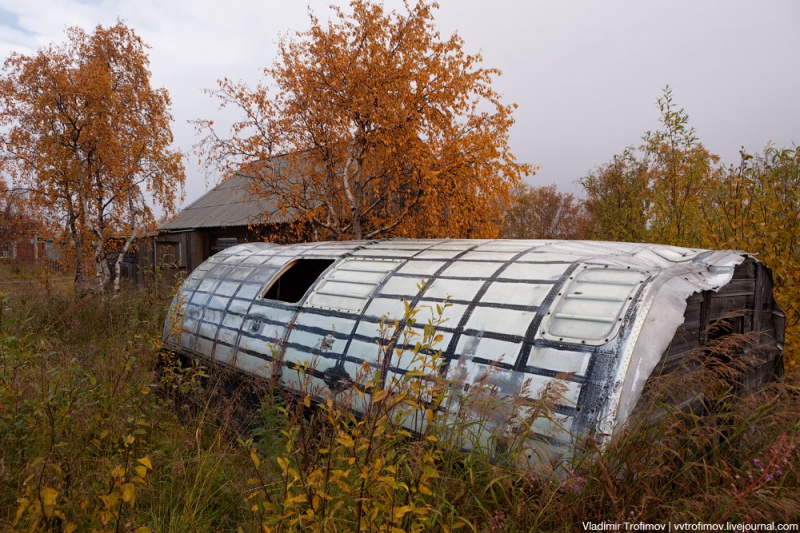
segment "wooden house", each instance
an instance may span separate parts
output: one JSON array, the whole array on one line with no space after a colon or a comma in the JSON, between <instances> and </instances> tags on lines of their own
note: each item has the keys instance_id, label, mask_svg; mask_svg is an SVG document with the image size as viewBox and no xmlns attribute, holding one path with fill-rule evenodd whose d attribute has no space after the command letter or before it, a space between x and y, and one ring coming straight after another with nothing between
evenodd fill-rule
<instances>
[{"instance_id":1,"label":"wooden house","mask_svg":"<svg viewBox=\"0 0 800 533\"><path fill-rule=\"evenodd\" d=\"M207 259L216 253L237 244L269 240L283 233L287 219L279 213L277 208L266 200L254 197L249 191L246 176L240 174L224 181L187 206L171 219L159 226L156 233L140 241L134 256L123 264L125 277L133 277L138 285L153 277L154 270L161 279L170 282L175 278L183 279Z\"/></svg>"}]
</instances>

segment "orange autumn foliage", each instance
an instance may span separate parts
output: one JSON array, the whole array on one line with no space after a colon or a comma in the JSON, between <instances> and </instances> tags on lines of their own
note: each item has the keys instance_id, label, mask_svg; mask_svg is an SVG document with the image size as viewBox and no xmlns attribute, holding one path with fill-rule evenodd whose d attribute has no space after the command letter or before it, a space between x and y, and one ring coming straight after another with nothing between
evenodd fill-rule
<instances>
[{"instance_id":1,"label":"orange autumn foliage","mask_svg":"<svg viewBox=\"0 0 800 533\"><path fill-rule=\"evenodd\" d=\"M505 212L501 236L505 238L522 239L588 239L592 221L590 212L585 202L570 193L559 192L555 185L536 187L524 183L512 188L512 201Z\"/></svg>"},{"instance_id":2,"label":"orange autumn foliage","mask_svg":"<svg viewBox=\"0 0 800 533\"><path fill-rule=\"evenodd\" d=\"M264 69L265 81L254 88L224 78L212 93L224 107L234 107L245 117L234 124L226 137L217 131L212 120L197 120L195 126L203 137L196 150L207 167L229 177L241 171L249 175L253 193L271 200L283 214L309 225L316 238L355 239L395 236L438 237L496 237L504 203L509 199L510 188L533 168L516 162L508 146L508 136L515 105L504 105L490 83L499 70L480 68L481 56L465 54L462 41L456 34L442 40L432 18L437 4L421 1L403 13L385 13L382 6L365 0L352 1L352 14L333 6L334 18L325 25L311 13L311 29L282 39L274 66Z\"/></svg>"},{"instance_id":3,"label":"orange autumn foliage","mask_svg":"<svg viewBox=\"0 0 800 533\"><path fill-rule=\"evenodd\" d=\"M0 80L0 130L2 134L3 169L18 186L28 189L31 208L46 214L55 237L68 242L76 257L76 291L104 293L112 281L108 264L110 239L119 243L114 290L118 293L120 258L155 221L146 195L168 213L173 211L185 179L181 153L171 150L170 100L166 90L151 88L146 45L121 21L110 27L98 26L91 35L76 27L67 29L67 41L60 45L51 44L30 55L14 53L6 60ZM88 277L83 269L86 253L91 254L95 272L94 279Z\"/></svg>"},{"instance_id":4,"label":"orange autumn foliage","mask_svg":"<svg viewBox=\"0 0 800 533\"><path fill-rule=\"evenodd\" d=\"M24 201L25 191L10 189L4 178L0 175L0 251L7 250L14 240L39 230L41 223L28 209Z\"/></svg>"}]
</instances>

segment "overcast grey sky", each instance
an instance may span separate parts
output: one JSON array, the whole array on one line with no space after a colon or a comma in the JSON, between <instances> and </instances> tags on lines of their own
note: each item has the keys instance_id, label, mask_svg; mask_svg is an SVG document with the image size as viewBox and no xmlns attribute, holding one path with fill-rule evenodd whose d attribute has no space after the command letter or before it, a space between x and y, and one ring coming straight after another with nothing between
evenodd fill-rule
<instances>
[{"instance_id":1,"label":"overcast grey sky","mask_svg":"<svg viewBox=\"0 0 800 533\"><path fill-rule=\"evenodd\" d=\"M510 144L518 160L542 167L529 181L536 185L557 184L563 191L580 192L576 180L630 145L638 145L644 132L659 128L656 101L666 83L673 88L675 103L687 111L701 141L727 164L738 162L739 147L758 152L770 141L780 147L800 142L800 0L732 1L605 1L441 0L436 19L443 36L459 32L469 53L482 51L485 66L500 68L503 73L494 83L506 103L518 103ZM66 26L78 25L90 32L97 24L110 25L122 17L149 45L153 85L167 88L173 100L175 146L187 154L186 204L206 191L207 177L198 168L190 149L197 140L187 120L210 117L225 125L235 116L218 114L215 102L201 92L222 76L256 85L264 67L272 63L280 34L308 29L308 6L322 19L329 17L328 0L136 0L0 0L0 55L4 60L11 51L30 53L50 42L62 42ZM400 1L385 1L388 9L403 7Z\"/></svg>"}]
</instances>

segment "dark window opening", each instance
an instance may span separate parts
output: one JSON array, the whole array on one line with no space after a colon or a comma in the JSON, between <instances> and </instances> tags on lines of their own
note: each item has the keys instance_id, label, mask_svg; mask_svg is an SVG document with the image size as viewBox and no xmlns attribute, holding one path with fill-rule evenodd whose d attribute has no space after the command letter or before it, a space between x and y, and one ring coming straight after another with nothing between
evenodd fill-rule
<instances>
[{"instance_id":1,"label":"dark window opening","mask_svg":"<svg viewBox=\"0 0 800 533\"><path fill-rule=\"evenodd\" d=\"M236 245L239 243L238 238L234 237L220 237L216 239L215 244L210 249L215 253Z\"/></svg>"},{"instance_id":2,"label":"dark window opening","mask_svg":"<svg viewBox=\"0 0 800 533\"><path fill-rule=\"evenodd\" d=\"M707 342L718 340L729 335L740 334L744 333L744 317L740 315L723 318L716 321L708 327L708 337Z\"/></svg>"},{"instance_id":3,"label":"dark window opening","mask_svg":"<svg viewBox=\"0 0 800 533\"><path fill-rule=\"evenodd\" d=\"M298 303L307 291L327 268L334 263L335 259L300 259L290 264L271 284L263 294L263 298L290 303Z\"/></svg>"}]
</instances>

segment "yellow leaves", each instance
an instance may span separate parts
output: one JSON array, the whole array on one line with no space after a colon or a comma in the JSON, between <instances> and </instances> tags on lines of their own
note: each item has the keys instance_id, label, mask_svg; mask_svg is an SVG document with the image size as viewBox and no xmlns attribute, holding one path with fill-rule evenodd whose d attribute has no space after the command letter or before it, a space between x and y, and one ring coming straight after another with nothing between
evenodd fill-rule
<instances>
[{"instance_id":1,"label":"yellow leaves","mask_svg":"<svg viewBox=\"0 0 800 533\"><path fill-rule=\"evenodd\" d=\"M14 525L18 523L28 508L30 504L30 500L26 498L20 498L17 500L18 506L14 521Z\"/></svg>"},{"instance_id":2,"label":"yellow leaves","mask_svg":"<svg viewBox=\"0 0 800 533\"><path fill-rule=\"evenodd\" d=\"M798 277L800 270L800 253L796 243L800 228L800 197L796 194L800 187L800 150L778 150L768 146L762 153L752 155L743 153L740 165L721 172L714 189L710 191L711 202L715 207L704 221L706 246L713 247L735 248L756 254L759 259L772 269L775 297L786 313L787 332L784 358L791 362L800 361L800 352L794 332L800 316L800 310L795 302L800 300Z\"/></svg>"},{"instance_id":3,"label":"yellow leaves","mask_svg":"<svg viewBox=\"0 0 800 533\"><path fill-rule=\"evenodd\" d=\"M111 470L110 474L112 478L116 481L121 479L124 478L125 474L125 469L122 465L117 465Z\"/></svg>"},{"instance_id":4,"label":"yellow leaves","mask_svg":"<svg viewBox=\"0 0 800 533\"><path fill-rule=\"evenodd\" d=\"M249 452L249 456L255 468L258 469L260 466L261 462L258 456L254 447L251 447Z\"/></svg>"},{"instance_id":5,"label":"yellow leaves","mask_svg":"<svg viewBox=\"0 0 800 533\"><path fill-rule=\"evenodd\" d=\"M433 512L432 504L440 492L438 467L443 456L436 435L418 438L402 424L410 417L432 416L440 399L449 390L445 380L428 379L428 372L422 371L410 381L395 377L382 379L377 363L374 368L365 364L357 382L371 399L362 402L355 388L333 394L320 394L319 416L313 426L298 427L307 422L302 408L279 411L290 423L283 433L281 451L273 455L277 472L265 472L263 463L257 479L249 480L245 508L261 513L260 518L267 527L325 531L336 523L347 523L350 530L418 531L442 529L441 515ZM435 372L439 367L435 362L442 354L432 354L429 346L436 333L436 321L431 321L422 334L418 367ZM253 440L239 440L246 453L254 452ZM351 409L354 403L365 408L365 412L356 417ZM407 320L397 321L395 334L401 334ZM402 347L411 346L404 338ZM258 455L262 462L266 462L265 455Z\"/></svg>"},{"instance_id":6,"label":"yellow leaves","mask_svg":"<svg viewBox=\"0 0 800 533\"><path fill-rule=\"evenodd\" d=\"M138 458L137 463L133 468L135 475L131 477L130 481L135 483L144 484L147 471L152 469L152 463L148 457L143 457L139 459Z\"/></svg>"},{"instance_id":7,"label":"yellow leaves","mask_svg":"<svg viewBox=\"0 0 800 533\"><path fill-rule=\"evenodd\" d=\"M109 236L126 237L156 222L143 196L144 191L168 213L174 210L178 191L185 180L181 153L169 149L172 142L168 92L150 87L146 48L134 31L121 22L111 27L98 26L90 35L77 28L69 28L64 45L45 47L30 55L13 54L0 78L0 92L10 105L0 106L0 126L10 133L5 149L18 157L10 158L5 170L34 192L29 199L32 208L45 214L45 219L69 218L75 227L70 230L76 252L90 246L100 254ZM98 268L107 258L102 252L96 260ZM62 228L55 226L47 229L58 233Z\"/></svg>"},{"instance_id":8,"label":"yellow leaves","mask_svg":"<svg viewBox=\"0 0 800 533\"><path fill-rule=\"evenodd\" d=\"M442 524L443 530L444 528L445 533L449 533L454 530L459 529L468 525L468 523L462 518L457 519L452 525L448 526L447 524Z\"/></svg>"},{"instance_id":9,"label":"yellow leaves","mask_svg":"<svg viewBox=\"0 0 800 533\"><path fill-rule=\"evenodd\" d=\"M121 497L123 502L128 503L132 505L135 499L135 485L132 483L126 483L123 487L121 493Z\"/></svg>"},{"instance_id":10,"label":"yellow leaves","mask_svg":"<svg viewBox=\"0 0 800 533\"><path fill-rule=\"evenodd\" d=\"M504 106L490 86L495 70L479 68L480 57L463 54L461 40L455 36L443 42L435 32L431 7L423 3L405 7L406 14L386 13L381 5L355 2L352 15L339 12L339 19L323 26L312 14L310 30L282 40L275 66L264 71L269 80L255 89L223 79L214 93L224 104L238 106L246 118L232 126L226 139L208 119L194 122L198 131L205 134L198 150L205 164L228 176L240 171L242 160L262 162L264 174L271 175L274 153L288 154L281 161L297 180L265 180L257 185L258 194L294 209L297 217L310 222L320 234L337 238L369 238L400 234L423 236L496 236L501 204L510 186L533 168L516 162L507 145L514 105ZM281 88L274 98L265 89L273 84ZM488 113L478 112L478 107L488 108Z\"/></svg>"},{"instance_id":11,"label":"yellow leaves","mask_svg":"<svg viewBox=\"0 0 800 533\"><path fill-rule=\"evenodd\" d=\"M115 508L120 500L120 492L112 492L107 495L102 495L97 498L104 504L105 509L111 510Z\"/></svg>"},{"instance_id":12,"label":"yellow leaves","mask_svg":"<svg viewBox=\"0 0 800 533\"><path fill-rule=\"evenodd\" d=\"M132 479L136 480L138 482L144 483L144 476L145 478L147 472L147 468L145 466L139 465L134 467L134 471L135 471L137 475Z\"/></svg>"},{"instance_id":13,"label":"yellow leaves","mask_svg":"<svg viewBox=\"0 0 800 533\"><path fill-rule=\"evenodd\" d=\"M286 499L285 502L286 505L290 505L300 503L304 503L307 501L307 497L303 494L298 494L300 495L293 496Z\"/></svg>"},{"instance_id":14,"label":"yellow leaves","mask_svg":"<svg viewBox=\"0 0 800 533\"><path fill-rule=\"evenodd\" d=\"M372 400L375 402L379 402L385 399L388 395L388 390L384 389L382 389L372 395Z\"/></svg>"},{"instance_id":15,"label":"yellow leaves","mask_svg":"<svg viewBox=\"0 0 800 533\"><path fill-rule=\"evenodd\" d=\"M40 492L41 501L45 508L45 513L48 517L52 516L52 509L56 504L56 499L58 495L58 491L52 488L48 487L44 487Z\"/></svg>"},{"instance_id":16,"label":"yellow leaves","mask_svg":"<svg viewBox=\"0 0 800 533\"><path fill-rule=\"evenodd\" d=\"M339 436L334 439L346 448L354 448L355 444L354 440L350 436L345 433L340 431Z\"/></svg>"},{"instance_id":17,"label":"yellow leaves","mask_svg":"<svg viewBox=\"0 0 800 533\"><path fill-rule=\"evenodd\" d=\"M414 510L413 506L409 505L405 505L397 508L393 513L393 517L396 522L401 520L407 513Z\"/></svg>"},{"instance_id":18,"label":"yellow leaves","mask_svg":"<svg viewBox=\"0 0 800 533\"><path fill-rule=\"evenodd\" d=\"M288 471L289 467L289 464L287 460L283 457L278 457L276 458L276 462L277 462L281 470L284 474Z\"/></svg>"}]
</instances>

